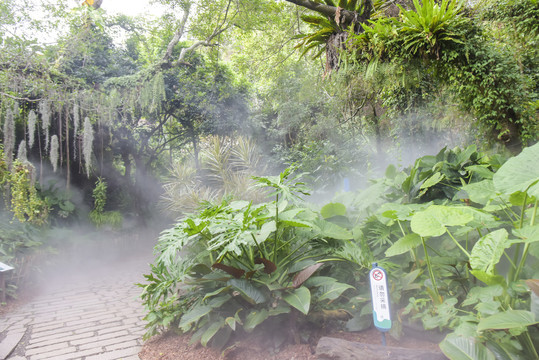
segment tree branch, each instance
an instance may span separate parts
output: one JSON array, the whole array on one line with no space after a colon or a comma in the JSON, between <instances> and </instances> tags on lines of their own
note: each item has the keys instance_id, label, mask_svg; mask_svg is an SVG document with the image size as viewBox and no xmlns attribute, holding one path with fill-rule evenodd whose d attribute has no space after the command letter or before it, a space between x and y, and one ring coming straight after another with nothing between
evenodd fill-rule
<instances>
[{"instance_id":1,"label":"tree branch","mask_svg":"<svg viewBox=\"0 0 539 360\"><path fill-rule=\"evenodd\" d=\"M328 17L334 20L337 13L337 7L315 2L310 0L284 0L286 1L308 9L312 10ZM342 23L350 23L355 22L360 18L356 12L340 8L340 15L343 20L339 21ZM366 1L366 7L370 6Z\"/></svg>"},{"instance_id":2,"label":"tree branch","mask_svg":"<svg viewBox=\"0 0 539 360\"><path fill-rule=\"evenodd\" d=\"M190 13L190 4L187 4L184 9L184 13L179 25L178 29L171 40L167 46L167 50L162 59L162 63L169 63L174 48L178 43L184 33L186 24Z\"/></svg>"}]
</instances>

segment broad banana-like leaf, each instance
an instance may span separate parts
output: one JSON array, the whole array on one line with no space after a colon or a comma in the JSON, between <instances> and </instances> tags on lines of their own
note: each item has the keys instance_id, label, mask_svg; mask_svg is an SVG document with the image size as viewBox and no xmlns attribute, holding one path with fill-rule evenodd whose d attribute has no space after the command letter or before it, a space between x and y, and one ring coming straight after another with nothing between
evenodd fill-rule
<instances>
[{"instance_id":1,"label":"broad banana-like leaf","mask_svg":"<svg viewBox=\"0 0 539 360\"><path fill-rule=\"evenodd\" d=\"M512 343L503 341L499 342L489 340L486 345L489 350L495 355L497 360L527 360L521 353L522 352L515 348Z\"/></svg>"},{"instance_id":2,"label":"broad banana-like leaf","mask_svg":"<svg viewBox=\"0 0 539 360\"><path fill-rule=\"evenodd\" d=\"M252 311L248 314L244 323L243 329L248 332L252 331L255 327L261 323L269 317L269 312L265 309L261 309L259 310L254 310Z\"/></svg>"},{"instance_id":3,"label":"broad banana-like leaf","mask_svg":"<svg viewBox=\"0 0 539 360\"><path fill-rule=\"evenodd\" d=\"M479 270L491 275L495 275L495 266L500 261L505 249L511 246L511 243L508 239L508 232L504 229L499 229L488 234L479 239L472 250L470 256L470 264L473 270Z\"/></svg>"},{"instance_id":4,"label":"broad banana-like leaf","mask_svg":"<svg viewBox=\"0 0 539 360\"><path fill-rule=\"evenodd\" d=\"M201 318L206 315L214 309L210 306L197 306L184 313L180 320L178 327L187 331L190 327L190 325L196 322Z\"/></svg>"},{"instance_id":5,"label":"broad banana-like leaf","mask_svg":"<svg viewBox=\"0 0 539 360\"><path fill-rule=\"evenodd\" d=\"M229 286L230 285L241 293L246 299L248 301L254 304L259 304L267 301L267 296L261 290L254 286L252 282L246 279L232 279L228 281Z\"/></svg>"},{"instance_id":6,"label":"broad banana-like leaf","mask_svg":"<svg viewBox=\"0 0 539 360\"><path fill-rule=\"evenodd\" d=\"M436 172L424 181L422 185L421 184L420 189L425 190L437 184L445 178L445 176L439 172Z\"/></svg>"},{"instance_id":7,"label":"broad banana-like leaf","mask_svg":"<svg viewBox=\"0 0 539 360\"><path fill-rule=\"evenodd\" d=\"M402 254L422 244L422 241L420 236L414 233L411 233L401 238L394 243L391 247L386 250L385 255L388 257L396 256L397 255Z\"/></svg>"},{"instance_id":8,"label":"broad banana-like leaf","mask_svg":"<svg viewBox=\"0 0 539 360\"><path fill-rule=\"evenodd\" d=\"M517 191L526 192L531 196L539 197L539 167L536 165L539 158L539 144L526 148L518 155L510 159L494 174L493 179L496 190L509 195Z\"/></svg>"},{"instance_id":9,"label":"broad banana-like leaf","mask_svg":"<svg viewBox=\"0 0 539 360\"><path fill-rule=\"evenodd\" d=\"M241 277L245 274L244 270L220 263L213 263L212 268L220 269L233 276L236 278L240 278Z\"/></svg>"},{"instance_id":10,"label":"broad banana-like leaf","mask_svg":"<svg viewBox=\"0 0 539 360\"><path fill-rule=\"evenodd\" d=\"M304 269L295 275L293 279L292 285L294 288L298 288L300 286L320 268L323 264L322 263L319 263L312 265Z\"/></svg>"},{"instance_id":11,"label":"broad banana-like leaf","mask_svg":"<svg viewBox=\"0 0 539 360\"><path fill-rule=\"evenodd\" d=\"M204 333L202 335L200 342L202 346L206 346L207 344L216 333L222 328L224 324L224 320L222 318L218 321L215 321L211 323Z\"/></svg>"},{"instance_id":12,"label":"broad banana-like leaf","mask_svg":"<svg viewBox=\"0 0 539 360\"><path fill-rule=\"evenodd\" d=\"M472 337L462 337L449 334L439 345L439 346L443 353L451 360L496 360L494 354L474 338Z\"/></svg>"},{"instance_id":13,"label":"broad banana-like leaf","mask_svg":"<svg viewBox=\"0 0 539 360\"><path fill-rule=\"evenodd\" d=\"M304 314L307 315L309 311L311 298L311 294L308 288L301 286L290 293L284 296L283 295L283 300Z\"/></svg>"},{"instance_id":14,"label":"broad banana-like leaf","mask_svg":"<svg viewBox=\"0 0 539 360\"><path fill-rule=\"evenodd\" d=\"M266 274L270 274L276 271L277 267L272 261L262 258L258 258L254 260L255 264L263 264L264 266L264 271Z\"/></svg>"},{"instance_id":15,"label":"broad banana-like leaf","mask_svg":"<svg viewBox=\"0 0 539 360\"><path fill-rule=\"evenodd\" d=\"M464 207L437 205L431 205L426 209L415 214L414 215L411 220L411 230L423 237L436 236L442 236L446 231L448 226L463 226L474 219L473 214Z\"/></svg>"},{"instance_id":16,"label":"broad banana-like leaf","mask_svg":"<svg viewBox=\"0 0 539 360\"><path fill-rule=\"evenodd\" d=\"M333 283L326 284L320 287L321 293L318 299L320 301L328 299L329 300L334 300L338 298L343 292L354 287L348 284L342 283L336 281Z\"/></svg>"},{"instance_id":17,"label":"broad banana-like leaf","mask_svg":"<svg viewBox=\"0 0 539 360\"><path fill-rule=\"evenodd\" d=\"M493 329L508 329L531 326L539 323L532 312L523 310L507 310L507 311L495 314L485 318L481 319L478 325L478 331Z\"/></svg>"}]
</instances>

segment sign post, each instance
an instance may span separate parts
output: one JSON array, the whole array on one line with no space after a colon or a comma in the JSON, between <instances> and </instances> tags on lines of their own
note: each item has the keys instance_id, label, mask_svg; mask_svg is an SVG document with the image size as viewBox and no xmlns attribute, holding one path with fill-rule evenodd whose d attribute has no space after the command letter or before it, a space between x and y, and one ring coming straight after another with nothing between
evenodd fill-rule
<instances>
[{"instance_id":1,"label":"sign post","mask_svg":"<svg viewBox=\"0 0 539 360\"><path fill-rule=\"evenodd\" d=\"M8 265L1 262L0 263L0 291L2 291L1 295L0 296L0 302L5 304L6 300L6 287L5 276L9 273L14 270L14 268Z\"/></svg>"},{"instance_id":2,"label":"sign post","mask_svg":"<svg viewBox=\"0 0 539 360\"><path fill-rule=\"evenodd\" d=\"M373 263L369 276L371 291L373 314L373 319L375 327L381 332L383 345L386 346L385 332L389 331L392 325L390 309L388 285L387 280L387 273L383 268L379 267L377 263Z\"/></svg>"}]
</instances>

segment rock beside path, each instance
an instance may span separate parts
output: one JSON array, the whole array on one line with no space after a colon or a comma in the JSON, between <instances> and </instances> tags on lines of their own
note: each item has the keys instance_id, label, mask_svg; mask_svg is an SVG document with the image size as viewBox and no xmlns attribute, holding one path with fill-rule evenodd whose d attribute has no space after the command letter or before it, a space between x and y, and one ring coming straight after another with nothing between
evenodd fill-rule
<instances>
[{"instance_id":1,"label":"rock beside path","mask_svg":"<svg viewBox=\"0 0 539 360\"><path fill-rule=\"evenodd\" d=\"M318 343L316 350L317 359L324 360L379 360L383 359L400 360L448 360L442 353L430 350L412 349L363 343L328 337L322 337Z\"/></svg>"}]
</instances>

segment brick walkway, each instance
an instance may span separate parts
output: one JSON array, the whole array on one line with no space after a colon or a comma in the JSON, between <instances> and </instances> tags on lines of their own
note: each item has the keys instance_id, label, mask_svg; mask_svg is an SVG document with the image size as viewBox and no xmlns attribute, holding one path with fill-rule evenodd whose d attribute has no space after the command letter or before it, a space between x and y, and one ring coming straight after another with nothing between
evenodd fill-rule
<instances>
[{"instance_id":1,"label":"brick walkway","mask_svg":"<svg viewBox=\"0 0 539 360\"><path fill-rule=\"evenodd\" d=\"M141 348L144 331L143 310L139 296L142 290L133 284L143 281L142 274L147 272L151 258L139 257L128 262L108 261L110 265L103 265L104 261L84 264L84 269L75 270L77 266L63 269L65 277L56 279L52 274L44 286L44 291L29 303L0 319L0 360L38 360L43 359L66 360L70 359L89 360L139 359L137 355Z\"/></svg>"}]
</instances>

